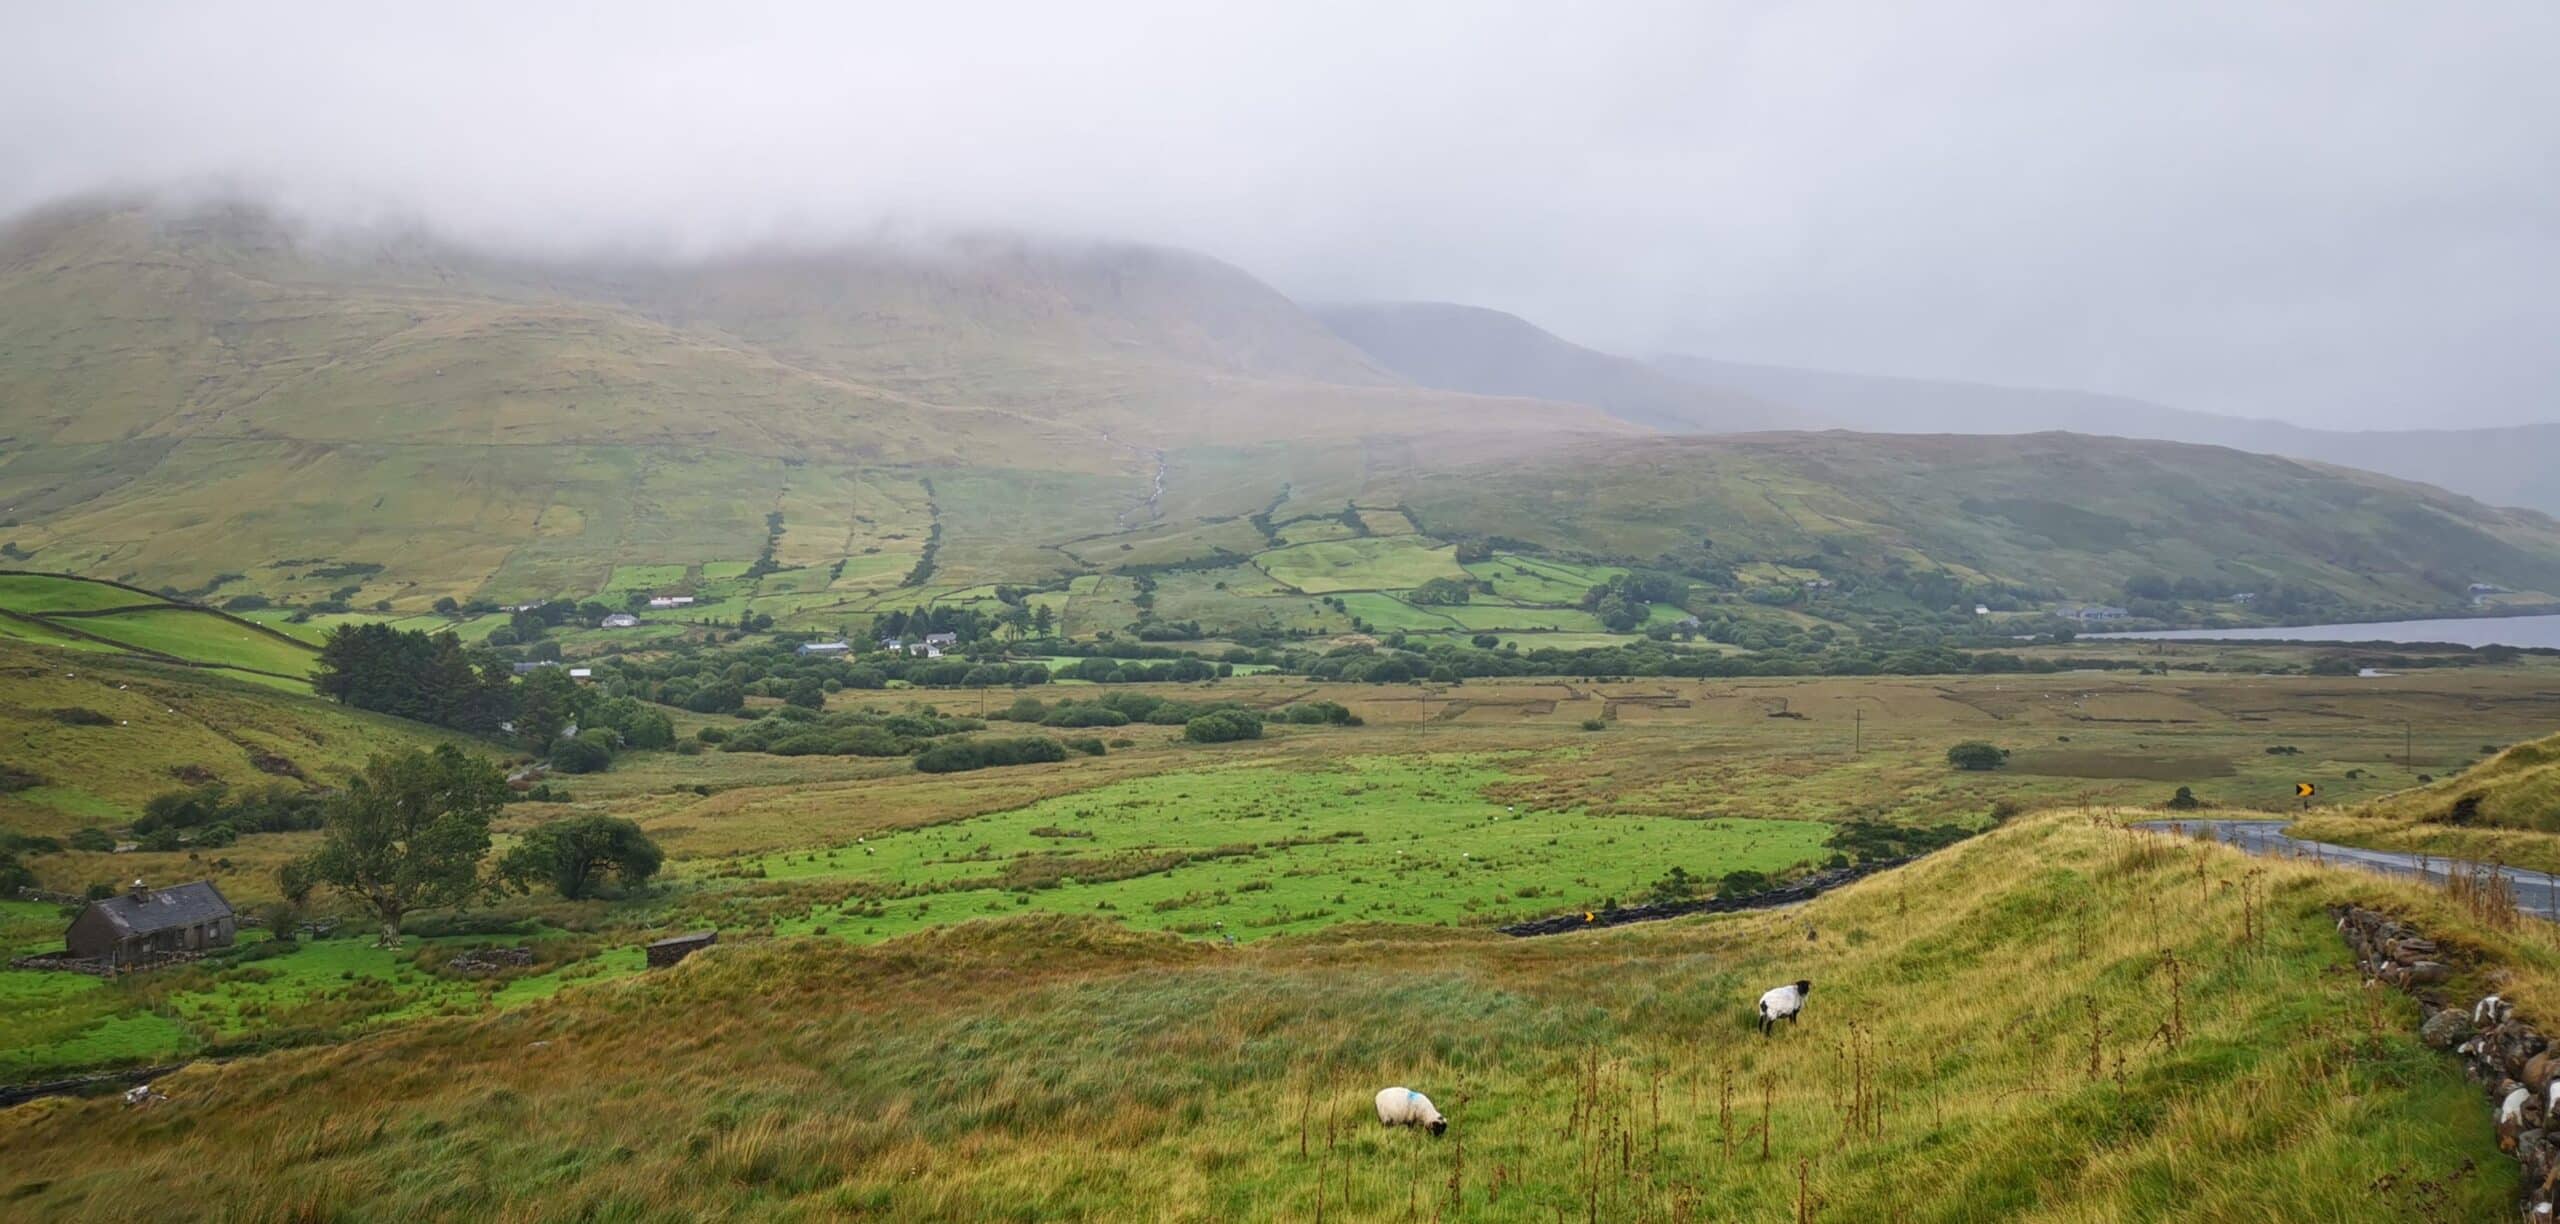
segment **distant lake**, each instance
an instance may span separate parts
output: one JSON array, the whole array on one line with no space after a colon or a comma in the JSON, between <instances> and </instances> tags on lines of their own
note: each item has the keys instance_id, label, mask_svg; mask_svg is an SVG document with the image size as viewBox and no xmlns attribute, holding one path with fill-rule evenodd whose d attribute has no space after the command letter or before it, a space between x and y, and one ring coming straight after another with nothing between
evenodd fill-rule
<instances>
[{"instance_id":1,"label":"distant lake","mask_svg":"<svg viewBox=\"0 0 2560 1224\"><path fill-rule=\"evenodd\" d=\"M2081 639L2194 640L2220 641L2273 640L2340 642L2450 643L2473 647L2491 645L2536 648L2560 648L2560 614L2506 617L2458 618L2321 625L2080 634Z\"/></svg>"}]
</instances>

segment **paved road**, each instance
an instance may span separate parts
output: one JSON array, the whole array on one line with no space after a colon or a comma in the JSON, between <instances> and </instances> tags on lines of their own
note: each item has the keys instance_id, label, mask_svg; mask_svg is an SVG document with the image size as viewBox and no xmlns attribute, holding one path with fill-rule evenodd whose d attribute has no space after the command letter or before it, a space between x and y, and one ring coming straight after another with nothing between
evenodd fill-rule
<instances>
[{"instance_id":1,"label":"paved road","mask_svg":"<svg viewBox=\"0 0 2560 1224\"><path fill-rule=\"evenodd\" d=\"M2441 883L2454 871L2470 872L2474 865L2406 853L2347 846L2290 837L2283 832L2288 822L2281 820L2200 819L2149 821L2133 826L2144 830L2206 834L2257 855L2298 858ZM2541 872L2509 867L2500 869L2514 885L2519 908L2538 917L2560 922L2560 879Z\"/></svg>"}]
</instances>

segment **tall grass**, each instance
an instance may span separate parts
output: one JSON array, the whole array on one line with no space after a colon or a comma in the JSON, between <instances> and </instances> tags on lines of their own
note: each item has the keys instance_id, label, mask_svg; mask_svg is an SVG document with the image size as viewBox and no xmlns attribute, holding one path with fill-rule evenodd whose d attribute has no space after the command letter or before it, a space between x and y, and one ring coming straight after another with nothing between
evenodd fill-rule
<instances>
[{"instance_id":1,"label":"tall grass","mask_svg":"<svg viewBox=\"0 0 2560 1224\"><path fill-rule=\"evenodd\" d=\"M858 949L820 940L720 948L645 979L573 988L546 1004L175 1075L157 1108L59 1100L0 1115L0 1192L30 1218L105 1215L148 1200L231 1218L689 1218L733 1214L933 1220L1971 1220L2496 1218L2516 1189L2475 1094L2448 1061L2412 1040L2413 1005L2353 979L2324 906L2344 899L2406 910L2442 942L2497 961L2529 1009L2560 1003L2560 956L2474 919L2449 897L2387 881L2185 847L2075 817L2036 817L1792 912L1666 923L1524 942L1476 933L1357 927L1226 950L1058 916L982 922ZM1452 1122L1445 1137L1377 1126L1368 1099L1389 1083L1430 1092ZM1749 1009L1762 987L1801 976L1817 983L1803 1022L1761 1039Z\"/></svg>"}]
</instances>

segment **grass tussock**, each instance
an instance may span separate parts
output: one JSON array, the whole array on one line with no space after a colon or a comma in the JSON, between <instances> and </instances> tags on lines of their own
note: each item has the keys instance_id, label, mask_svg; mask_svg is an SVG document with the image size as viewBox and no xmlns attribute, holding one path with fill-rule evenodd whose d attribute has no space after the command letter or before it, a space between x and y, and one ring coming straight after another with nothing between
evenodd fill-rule
<instances>
[{"instance_id":1,"label":"grass tussock","mask_svg":"<svg viewBox=\"0 0 2560 1224\"><path fill-rule=\"evenodd\" d=\"M0 1192L33 1218L108 1214L145 1196L235 1218L686 1218L730 1214L953 1220L1496 1219L2487 1219L2515 1192L2473 1088L2413 1038L2414 1005L2351 974L2324 906L2345 899L2394 907L2485 963L2537 1015L2560 1015L2560 959L2540 932L2481 923L2456 899L2306 865L2268 862L2068 814L2032 818L1792 911L1673 922L1532 941L1398 928L1347 928L1228 950L1084 919L1042 916L961 925L861 948L818 939L718 948L666 973L588 986L491 1018L431 1022L343 1046L189 1070L162 1083L171 1101L139 1112L108 1102L53 1102L0 1115ZM1443 1139L1377 1127L1368 1098L1390 1083L1429 1091L1453 1123ZM1804 976L1817 983L1805 1020L1765 1042L1750 1030L1750 1002L1765 986Z\"/></svg>"}]
</instances>

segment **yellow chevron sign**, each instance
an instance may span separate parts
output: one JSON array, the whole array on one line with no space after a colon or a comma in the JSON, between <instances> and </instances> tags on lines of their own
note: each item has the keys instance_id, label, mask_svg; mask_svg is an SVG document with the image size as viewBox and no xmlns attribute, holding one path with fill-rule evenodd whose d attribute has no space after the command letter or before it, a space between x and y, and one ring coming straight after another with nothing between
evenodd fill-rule
<instances>
[{"instance_id":1,"label":"yellow chevron sign","mask_svg":"<svg viewBox=\"0 0 2560 1224\"><path fill-rule=\"evenodd\" d=\"M2316 786L2308 781L2298 781L2296 785L2297 797L2306 799L2316 795Z\"/></svg>"}]
</instances>

